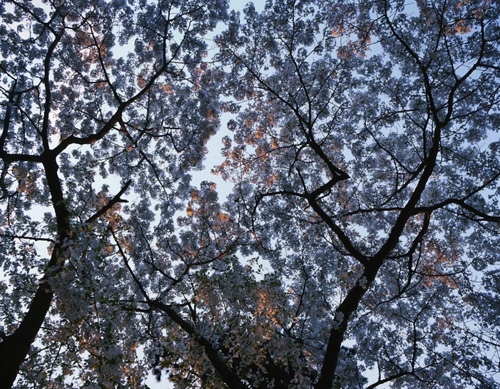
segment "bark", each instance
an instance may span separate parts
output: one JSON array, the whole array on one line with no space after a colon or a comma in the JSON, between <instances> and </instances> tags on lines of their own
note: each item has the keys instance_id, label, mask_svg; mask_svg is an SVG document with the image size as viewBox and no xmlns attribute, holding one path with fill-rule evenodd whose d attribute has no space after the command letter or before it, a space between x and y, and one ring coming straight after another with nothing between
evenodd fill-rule
<instances>
[{"instance_id":1,"label":"bark","mask_svg":"<svg viewBox=\"0 0 500 389\"><path fill-rule=\"evenodd\" d=\"M58 168L56 156L48 154L43 157L43 163L45 170L45 174L51 195L51 200L56 214L58 239L46 268L44 276L40 281L36 292L27 312L16 330L10 335L4 336L0 345L0 389L12 387L21 367L29 352L30 348L36 337L50 308L54 293L49 280L63 268L65 258L63 245L70 232L69 213L64 200L61 182L57 172Z\"/></svg>"},{"instance_id":2,"label":"bark","mask_svg":"<svg viewBox=\"0 0 500 389\"><path fill-rule=\"evenodd\" d=\"M219 375L229 388L234 389L244 389L249 388L240 379L236 373L223 361L216 348L214 348L210 341L197 333L194 327L186 321L170 307L158 301L150 301L149 304L153 309L157 309L166 313L168 317L182 328L187 333L194 338L197 343L204 348L206 355Z\"/></svg>"},{"instance_id":3,"label":"bark","mask_svg":"<svg viewBox=\"0 0 500 389\"><path fill-rule=\"evenodd\" d=\"M444 127L442 123L437 122L433 138L433 144L426 162L425 167L414 191L403 209L399 215L385 243L373 257L365 266L362 278L364 277L367 281L365 285L360 285L359 282L352 288L343 301L336 310L340 323L335 323L332 327L329 338L319 379L315 385L315 389L330 389L332 388L341 348L351 315L356 311L362 298L376 277L379 270L386 259L397 245L407 223L412 216L434 170L439 152L439 147L442 131ZM312 206L316 209L321 208L314 199L309 199Z\"/></svg>"}]
</instances>

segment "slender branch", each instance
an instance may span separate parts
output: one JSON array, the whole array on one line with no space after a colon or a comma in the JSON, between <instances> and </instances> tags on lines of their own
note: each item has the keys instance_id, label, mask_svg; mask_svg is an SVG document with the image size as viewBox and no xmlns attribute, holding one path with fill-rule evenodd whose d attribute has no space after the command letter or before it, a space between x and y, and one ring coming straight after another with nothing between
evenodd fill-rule
<instances>
[{"instance_id":1,"label":"slender branch","mask_svg":"<svg viewBox=\"0 0 500 389\"><path fill-rule=\"evenodd\" d=\"M212 345L210 341L198 333L194 327L180 316L173 308L157 300L149 302L149 304L152 308L159 310L165 313L171 320L177 324L197 342L200 346L204 347L207 356L217 372L230 389L246 389L249 387L243 383L238 376L222 359L220 354L216 348Z\"/></svg>"},{"instance_id":2,"label":"slender branch","mask_svg":"<svg viewBox=\"0 0 500 389\"><path fill-rule=\"evenodd\" d=\"M103 215L115 205L115 204L120 203L127 202L127 200L125 200L121 199L121 197L126 191L128 189L132 182L131 180L128 180L123 187L109 202L93 215L91 217L87 219L87 223L91 223L95 221Z\"/></svg>"}]
</instances>

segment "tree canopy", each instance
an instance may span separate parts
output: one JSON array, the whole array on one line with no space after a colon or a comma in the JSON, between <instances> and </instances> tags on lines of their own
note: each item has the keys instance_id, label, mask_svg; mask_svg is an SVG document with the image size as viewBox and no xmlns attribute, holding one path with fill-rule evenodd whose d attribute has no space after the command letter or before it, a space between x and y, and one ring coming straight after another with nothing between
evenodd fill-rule
<instances>
[{"instance_id":1,"label":"tree canopy","mask_svg":"<svg viewBox=\"0 0 500 389\"><path fill-rule=\"evenodd\" d=\"M149 371L180 388L364 388L495 387L500 384L499 293L500 201L500 125L499 4L488 0L389 1L385 0L266 0L237 12L227 0L128 0L56 1L0 0L0 90L0 387L141 388ZM222 163L214 169L234 189L221 200L208 173L199 185L191 179L194 172L202 170L209 138L217 132L223 133Z\"/></svg>"}]
</instances>

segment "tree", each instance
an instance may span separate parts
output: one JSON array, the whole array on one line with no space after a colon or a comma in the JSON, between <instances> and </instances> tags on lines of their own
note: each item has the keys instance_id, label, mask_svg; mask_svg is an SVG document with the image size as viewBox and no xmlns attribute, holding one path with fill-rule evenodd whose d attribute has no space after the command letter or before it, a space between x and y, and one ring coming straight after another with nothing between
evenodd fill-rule
<instances>
[{"instance_id":1,"label":"tree","mask_svg":"<svg viewBox=\"0 0 500 389\"><path fill-rule=\"evenodd\" d=\"M396 387L494 387L498 382L498 274L499 126L498 5L488 1L362 1L268 0L260 13L249 3L243 17L233 11L216 40L219 50L211 64L203 61L207 48L201 37L226 16L224 2L197 2L126 3L50 4L40 10L16 1L4 6L2 68L2 192L3 339L0 345L0 372L12 382L24 359L20 386L64 384L138 387L149 363L160 378L164 370L178 387L283 388L375 387L388 383ZM189 168L200 166L206 140L215 130L222 110L234 114L223 149L226 160L216 171L235 186L224 205L218 200L215 185L205 181L197 188L189 186ZM38 254L41 242L49 242L50 259ZM54 209L41 220L33 213L47 207ZM13 352L21 349L14 366L9 366ZM121 184L102 188L105 179ZM141 346L144 359L135 352Z\"/></svg>"},{"instance_id":2,"label":"tree","mask_svg":"<svg viewBox=\"0 0 500 389\"><path fill-rule=\"evenodd\" d=\"M225 178L235 180L236 189L226 205L238 230L234 230L243 255L259 254L268 275L227 262L197 281L185 302L184 319L199 330L195 337L185 338L185 342L216 345L227 372L239 376L239 383L218 376L231 387L375 387L388 382L397 387L495 386L498 344L495 333L498 292L498 140L498 7L488 2L418 2L409 6L403 2L356 2L270 1L260 14L249 4L244 25L235 14L227 32L219 38L223 58L233 71L228 80L229 93L244 106L235 121L229 123L235 134L225 140L226 162L218 169ZM188 382L214 382L214 372L208 364L177 364ZM166 368L176 354L181 362L192 359L194 345L178 350L166 344Z\"/></svg>"},{"instance_id":3,"label":"tree","mask_svg":"<svg viewBox=\"0 0 500 389\"><path fill-rule=\"evenodd\" d=\"M283 0L267 2L265 10L259 13L250 4L246 9L245 22L219 40L225 56L233 65L231 84L233 96L246 104L233 124L234 136L226 139L226 161L219 171L227 178L238 177L229 206L233 214L244 214L242 222L253 234L256 249L267 262L277 287L262 290L264 301L271 300L266 312L271 330L265 337L255 333L248 337L259 346L246 356L239 350L227 354L232 367L241 372L242 366L253 374L241 378L267 388L272 382L275 387L375 387L388 382L397 387L493 387L498 379L498 252L499 235L498 184L500 174L498 141L499 85L499 6L488 1L425 1L325 2ZM228 326L242 312L237 310L226 321ZM243 343L242 337L234 336L233 344Z\"/></svg>"},{"instance_id":4,"label":"tree","mask_svg":"<svg viewBox=\"0 0 500 389\"><path fill-rule=\"evenodd\" d=\"M217 126L217 98L213 92L215 75L203 61L209 47L203 38L226 15L225 1L53 1L35 2L21 1L1 1L1 131L0 141L2 206L0 259L1 269L1 296L0 387L11 387L21 367L23 372L18 381L20 387L59 385L71 374L77 377L76 387L95 384L105 387L126 383L127 387L135 386L143 374L135 352L142 332L134 330L133 315L122 309L120 301L127 296L129 275L119 253L134 244L126 234L127 229L143 228L133 233L150 233L148 226L155 218L168 222L187 193L190 169L199 166L206 142ZM123 207L130 195L135 200Z\"/></svg>"}]
</instances>

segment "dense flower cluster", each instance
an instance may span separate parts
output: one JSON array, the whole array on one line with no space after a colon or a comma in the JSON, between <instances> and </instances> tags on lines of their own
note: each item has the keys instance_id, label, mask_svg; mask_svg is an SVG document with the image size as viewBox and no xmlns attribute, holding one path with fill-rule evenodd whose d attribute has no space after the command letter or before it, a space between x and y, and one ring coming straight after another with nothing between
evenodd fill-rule
<instances>
[{"instance_id":1,"label":"dense flower cluster","mask_svg":"<svg viewBox=\"0 0 500 389\"><path fill-rule=\"evenodd\" d=\"M0 387L141 388L149 371L180 388L373 388L386 383L398 388L461 387L495 387L499 382L499 275L500 87L500 6L491 0L434 1L268 0L236 12L226 0L127 0L57 1L1 0L0 11ZM232 184L233 192L222 202L210 178L196 186L190 182L192 171L202 169L208 141L217 131L225 131L221 148L225 160L213 171Z\"/></svg>"}]
</instances>

